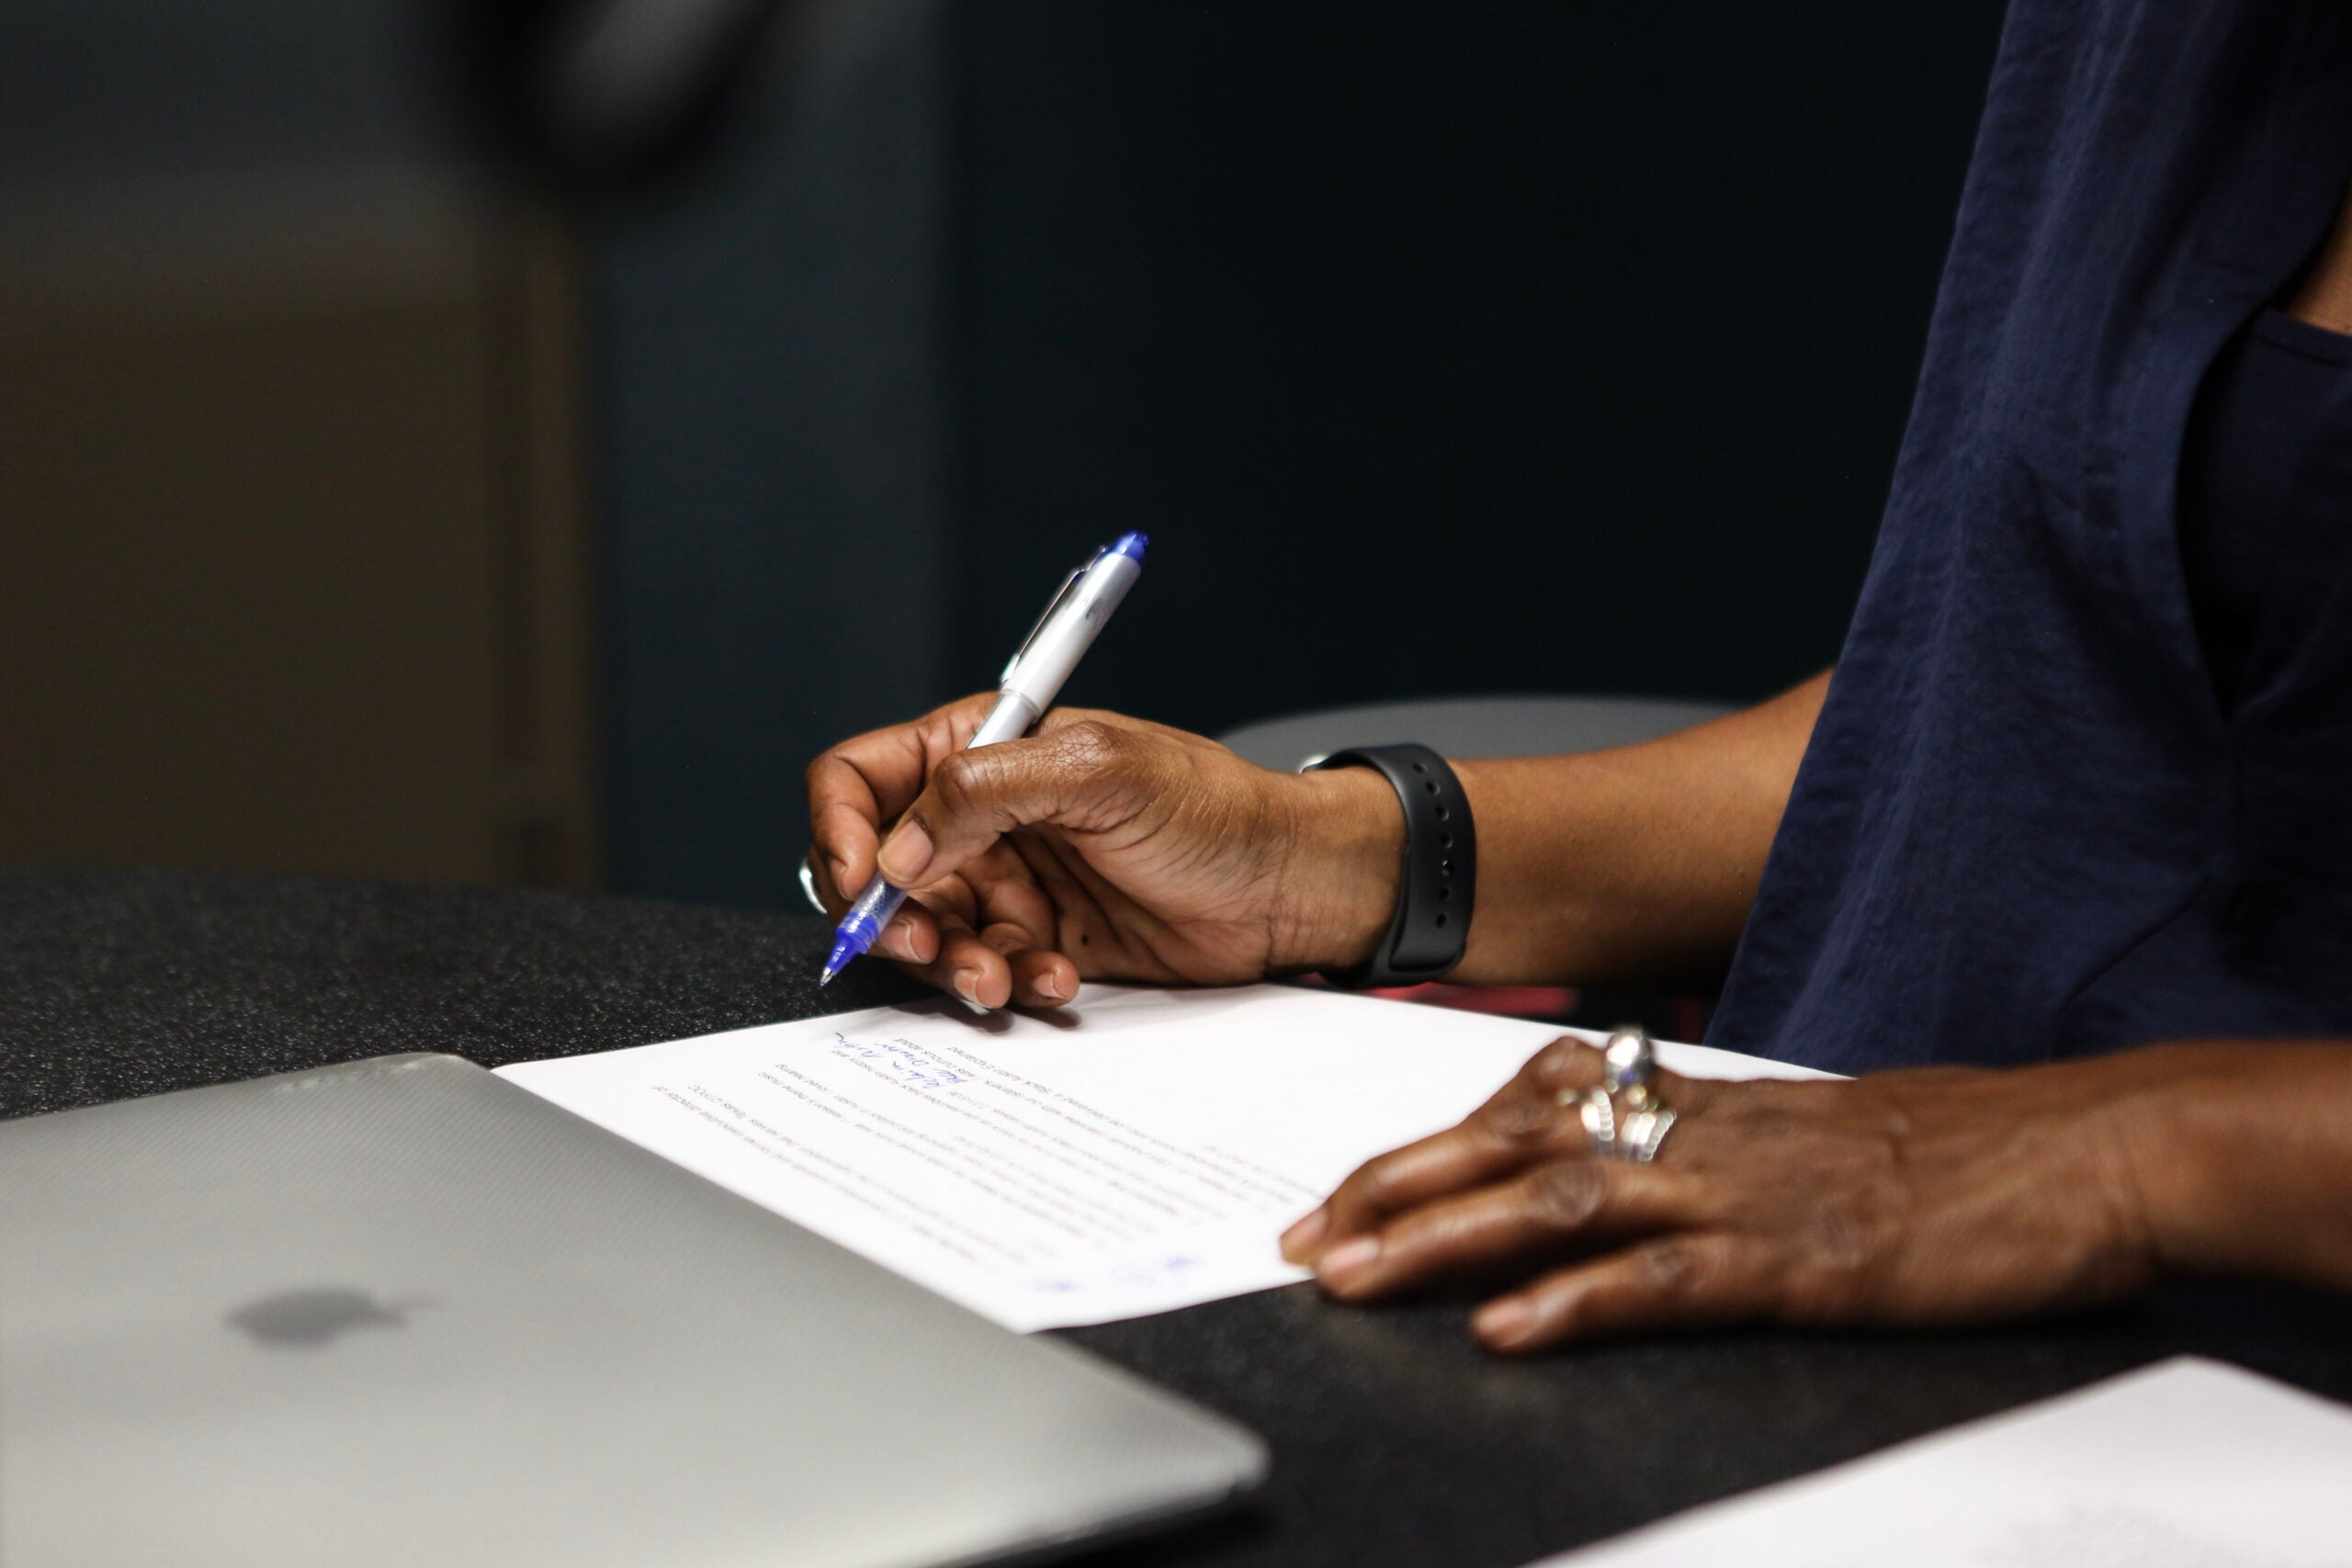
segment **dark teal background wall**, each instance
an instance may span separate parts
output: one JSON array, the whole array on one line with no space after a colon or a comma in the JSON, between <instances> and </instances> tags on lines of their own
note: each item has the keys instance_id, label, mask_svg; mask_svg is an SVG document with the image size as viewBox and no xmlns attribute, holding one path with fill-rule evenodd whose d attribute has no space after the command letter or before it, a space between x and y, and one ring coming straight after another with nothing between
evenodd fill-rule
<instances>
[{"instance_id":1,"label":"dark teal background wall","mask_svg":"<svg viewBox=\"0 0 2352 1568\"><path fill-rule=\"evenodd\" d=\"M1891 468L1999 20L1989 0L1656 8L1525 3L1102 5L1091 0L900 1L831 36L678 192L610 213L602 244L615 667L616 867L628 890L745 901L784 898L799 839L798 767L825 740L986 682L1055 580L1084 549L1129 526L1154 535L1150 573L1069 695L1207 730L1305 706L1443 692L1563 690L1757 697L1828 661L1843 632ZM915 629L888 653L843 651L855 605L884 604Z\"/></svg>"}]
</instances>

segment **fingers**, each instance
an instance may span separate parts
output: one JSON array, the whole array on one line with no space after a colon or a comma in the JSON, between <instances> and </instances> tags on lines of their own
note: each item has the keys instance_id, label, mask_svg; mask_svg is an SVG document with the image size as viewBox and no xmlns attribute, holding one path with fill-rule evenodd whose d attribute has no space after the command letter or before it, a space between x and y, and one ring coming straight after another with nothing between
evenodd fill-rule
<instances>
[{"instance_id":1,"label":"fingers","mask_svg":"<svg viewBox=\"0 0 2352 1568\"><path fill-rule=\"evenodd\" d=\"M1011 978L1012 1002L1022 1006L1055 1007L1075 998L1080 976L1075 963L1039 936L1040 930L1051 931L1053 918L1043 896L1032 883L1002 886L993 897L985 889L981 895L991 922L981 931L982 942L1004 958Z\"/></svg>"},{"instance_id":2,"label":"fingers","mask_svg":"<svg viewBox=\"0 0 2352 1568\"><path fill-rule=\"evenodd\" d=\"M820 894L838 900L843 908L855 899L873 876L875 851L878 845L878 809L870 795L858 806L838 795L820 804L811 802L811 856Z\"/></svg>"},{"instance_id":3,"label":"fingers","mask_svg":"<svg viewBox=\"0 0 2352 1568\"><path fill-rule=\"evenodd\" d=\"M1002 841L966 866L957 879L970 888L979 912L974 924L1005 923L1019 927L1027 939L1026 945L1050 948L1057 947L1057 906L1017 848L1024 835L1015 835Z\"/></svg>"},{"instance_id":4,"label":"fingers","mask_svg":"<svg viewBox=\"0 0 2352 1568\"><path fill-rule=\"evenodd\" d=\"M976 866L973 878L956 877L926 888L909 899L876 945L919 978L976 1005L994 1009L1010 1004L1056 1008L1073 999L1078 990L1078 973L1070 959L1050 949L1040 931L1051 930L1051 913L1038 889L1005 868L1022 863L1007 847L983 866Z\"/></svg>"},{"instance_id":5,"label":"fingers","mask_svg":"<svg viewBox=\"0 0 2352 1568\"><path fill-rule=\"evenodd\" d=\"M967 924L956 917L934 914L938 931L937 944L930 960L907 965L918 977L976 1006L992 1009L1004 1007L1011 1000L1012 987L1011 971L1003 954Z\"/></svg>"},{"instance_id":6,"label":"fingers","mask_svg":"<svg viewBox=\"0 0 2352 1568\"><path fill-rule=\"evenodd\" d=\"M854 898L873 874L882 826L899 817L921 793L936 761L961 750L985 716L994 694L978 694L943 707L913 722L876 730L843 742L820 755L807 770L805 781L809 805L811 839L822 885L830 884L844 902Z\"/></svg>"},{"instance_id":7,"label":"fingers","mask_svg":"<svg viewBox=\"0 0 2352 1568\"><path fill-rule=\"evenodd\" d=\"M1031 948L1006 954L1012 976L1012 998L1018 1005L1035 1007L1059 1007L1075 998L1080 979L1074 964L1065 955L1047 950Z\"/></svg>"},{"instance_id":8,"label":"fingers","mask_svg":"<svg viewBox=\"0 0 2352 1568\"><path fill-rule=\"evenodd\" d=\"M1589 1087L1600 1081L1600 1052L1581 1041L1563 1037L1538 1053L1508 1085L1457 1126L1373 1159L1350 1175L1325 1203L1284 1233L1283 1255L1294 1262L1311 1263L1335 1243L1378 1227L1394 1214L1428 1201L1500 1179L1532 1164L1584 1149L1587 1136L1576 1114L1559 1105L1558 1095Z\"/></svg>"},{"instance_id":9,"label":"fingers","mask_svg":"<svg viewBox=\"0 0 2352 1568\"><path fill-rule=\"evenodd\" d=\"M955 874L1017 827L1051 822L1080 830L1102 831L1137 815L1158 794L1151 758L1154 744L1139 731L1094 719L1062 724L1035 737L955 753L933 761L927 782L877 852L879 869L895 886L913 886Z\"/></svg>"},{"instance_id":10,"label":"fingers","mask_svg":"<svg viewBox=\"0 0 2352 1568\"><path fill-rule=\"evenodd\" d=\"M839 892L834 874L825 859L812 844L805 857L806 886L813 892L823 913L838 921L852 900Z\"/></svg>"},{"instance_id":11,"label":"fingers","mask_svg":"<svg viewBox=\"0 0 2352 1568\"><path fill-rule=\"evenodd\" d=\"M1573 1341L1634 1333L1725 1326L1770 1315L1777 1309L1780 1270L1765 1249L1721 1233L1697 1233L1662 1237L1600 1259L1555 1271L1523 1289L1488 1303L1473 1317L1473 1332L1490 1348L1509 1353L1530 1352Z\"/></svg>"},{"instance_id":12,"label":"fingers","mask_svg":"<svg viewBox=\"0 0 2352 1568\"><path fill-rule=\"evenodd\" d=\"M936 883L909 898L875 942L876 954L897 962L913 976L982 1006L1061 1007L1076 997L1080 975L1071 960L1052 949L1056 910L1023 860L1008 841L967 866L966 875ZM829 915L838 919L851 902L822 867L821 856L812 848L810 858L818 891Z\"/></svg>"},{"instance_id":13,"label":"fingers","mask_svg":"<svg viewBox=\"0 0 2352 1568\"><path fill-rule=\"evenodd\" d=\"M1422 1204L1373 1232L1342 1240L1321 1255L1317 1275L1326 1291L1343 1299L1363 1300L1514 1261L1524 1264L1544 1261L1567 1249L1702 1224L1709 1219L1702 1185L1668 1168L1605 1161L1579 1155L1542 1165L1476 1192Z\"/></svg>"},{"instance_id":14,"label":"fingers","mask_svg":"<svg viewBox=\"0 0 2352 1568\"><path fill-rule=\"evenodd\" d=\"M963 925L976 930L985 953L958 946L957 957L978 968L981 992L995 996L999 967L1004 970L1011 1001L1020 1006L1059 1006L1076 997L1079 976L1075 964L1054 948L1055 908L1011 840L998 843L968 864L951 883L969 897L959 911Z\"/></svg>"},{"instance_id":15,"label":"fingers","mask_svg":"<svg viewBox=\"0 0 2352 1568\"><path fill-rule=\"evenodd\" d=\"M1068 1003L1076 994L1077 979L1073 966L1064 956L1029 945L1027 934L1015 926L999 923L978 931L951 916L935 916L938 934L931 958L906 965L920 978L978 1006L995 1010L1014 1003L1026 1006L1055 1007Z\"/></svg>"}]
</instances>

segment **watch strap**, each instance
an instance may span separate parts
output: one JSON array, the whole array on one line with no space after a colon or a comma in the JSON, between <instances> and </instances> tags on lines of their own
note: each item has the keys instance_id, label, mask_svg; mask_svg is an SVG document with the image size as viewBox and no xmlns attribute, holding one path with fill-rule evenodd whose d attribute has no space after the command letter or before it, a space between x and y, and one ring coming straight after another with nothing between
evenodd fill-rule
<instances>
[{"instance_id":1,"label":"watch strap","mask_svg":"<svg viewBox=\"0 0 2352 1568\"><path fill-rule=\"evenodd\" d=\"M1309 765L1313 769L1366 765L1381 772L1398 795L1407 822L1395 912L1384 939L1368 963L1324 975L1334 985L1347 988L1405 987L1438 979L1461 964L1475 902L1476 854L1476 832L1467 796L1453 769L1435 750L1417 743L1345 749Z\"/></svg>"}]
</instances>

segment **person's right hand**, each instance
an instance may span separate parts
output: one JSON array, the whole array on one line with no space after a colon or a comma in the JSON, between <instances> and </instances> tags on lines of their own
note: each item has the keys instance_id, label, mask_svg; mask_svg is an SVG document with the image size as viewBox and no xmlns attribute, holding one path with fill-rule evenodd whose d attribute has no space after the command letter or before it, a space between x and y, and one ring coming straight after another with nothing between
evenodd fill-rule
<instances>
[{"instance_id":1,"label":"person's right hand","mask_svg":"<svg viewBox=\"0 0 2352 1568\"><path fill-rule=\"evenodd\" d=\"M875 947L928 981L981 1006L1059 1005L1072 998L1080 977L1212 985L1243 983L1273 973L1344 965L1368 957L1391 919L1403 834L1402 814L1385 780L1368 768L1286 775L1258 767L1207 739L1110 713L1054 709L1029 737L970 751L964 747L995 699L987 693L839 744L807 770L816 886L837 919L879 865L891 883L916 890Z\"/></svg>"}]
</instances>

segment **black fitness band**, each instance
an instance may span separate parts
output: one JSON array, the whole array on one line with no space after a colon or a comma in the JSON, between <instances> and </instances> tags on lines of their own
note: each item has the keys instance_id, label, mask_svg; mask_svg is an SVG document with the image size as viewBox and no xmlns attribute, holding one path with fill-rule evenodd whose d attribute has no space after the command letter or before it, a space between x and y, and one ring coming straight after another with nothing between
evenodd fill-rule
<instances>
[{"instance_id":1,"label":"black fitness band","mask_svg":"<svg viewBox=\"0 0 2352 1568\"><path fill-rule=\"evenodd\" d=\"M1394 787L1405 810L1406 829L1396 909L1385 936L1368 963L1324 976L1333 985L1350 989L1409 986L1441 978L1462 963L1475 900L1476 844L1468 799L1453 770L1436 751L1415 743L1342 750L1309 766L1313 769L1363 765L1378 769Z\"/></svg>"}]
</instances>

